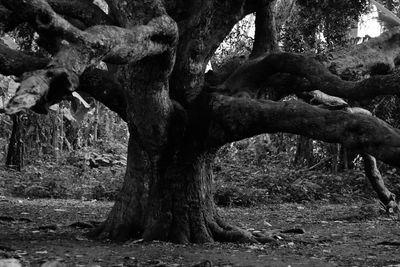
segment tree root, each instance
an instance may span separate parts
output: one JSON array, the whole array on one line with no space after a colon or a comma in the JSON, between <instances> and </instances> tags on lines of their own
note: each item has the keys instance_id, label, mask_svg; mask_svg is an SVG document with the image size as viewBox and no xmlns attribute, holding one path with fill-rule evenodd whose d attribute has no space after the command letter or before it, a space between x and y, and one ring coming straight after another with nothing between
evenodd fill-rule
<instances>
[{"instance_id":1,"label":"tree root","mask_svg":"<svg viewBox=\"0 0 400 267\"><path fill-rule=\"evenodd\" d=\"M128 226L128 224L119 224L111 223L107 220L86 234L87 237L92 239L101 240L110 239L117 242L121 242L126 241L133 238L140 238L141 233L134 231L138 228Z\"/></svg>"},{"instance_id":2,"label":"tree root","mask_svg":"<svg viewBox=\"0 0 400 267\"><path fill-rule=\"evenodd\" d=\"M213 236L215 241L224 242L248 243L266 243L277 242L273 237L261 234L261 233L254 234L246 230L242 229L238 227L229 225L222 221L221 218L217 218L214 222L208 224L210 230Z\"/></svg>"},{"instance_id":3,"label":"tree root","mask_svg":"<svg viewBox=\"0 0 400 267\"><path fill-rule=\"evenodd\" d=\"M390 196L390 197L386 204L381 201L380 200L380 204L385 211L389 214L400 214L400 209L399 205L400 205L398 201L397 203L396 196L392 193Z\"/></svg>"}]
</instances>

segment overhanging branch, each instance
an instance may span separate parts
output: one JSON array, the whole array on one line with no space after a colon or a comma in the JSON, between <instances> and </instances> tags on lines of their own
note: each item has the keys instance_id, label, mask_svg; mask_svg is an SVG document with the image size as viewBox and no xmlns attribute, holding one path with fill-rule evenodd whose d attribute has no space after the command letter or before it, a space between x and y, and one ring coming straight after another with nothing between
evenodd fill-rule
<instances>
[{"instance_id":1,"label":"overhanging branch","mask_svg":"<svg viewBox=\"0 0 400 267\"><path fill-rule=\"evenodd\" d=\"M367 153L391 165L400 166L400 131L392 127L380 119L368 115L353 113L348 113L344 111L330 111L315 107L299 101L276 102L270 101L261 101L245 98L236 98L213 94L210 99L209 104L212 120L210 132L211 138L217 146L263 133L283 132L296 134L331 143L340 143L350 148Z\"/></svg>"},{"instance_id":2,"label":"overhanging branch","mask_svg":"<svg viewBox=\"0 0 400 267\"><path fill-rule=\"evenodd\" d=\"M86 93L101 102L111 110L117 113L120 117L126 121L126 98L120 85L112 75L106 71L95 69L88 69L80 77L78 91ZM0 44L0 73L4 75L13 75L18 76L24 73L37 69L44 68L51 60L47 58L42 58L24 54L20 51L13 50L4 45ZM60 95L56 97L52 95L53 101L61 100L68 93L58 90ZM35 111L42 112L46 112L46 109L38 105ZM29 101L26 98L17 100L15 97L13 101ZM5 112L2 109L0 113Z\"/></svg>"},{"instance_id":3,"label":"overhanging branch","mask_svg":"<svg viewBox=\"0 0 400 267\"><path fill-rule=\"evenodd\" d=\"M236 70L222 85L217 88L223 92L229 92L233 94L244 90L251 91L259 90L260 87L267 86L271 76L283 73L284 75L291 74L278 81L285 84L287 79L293 79L293 76L306 79L303 83L294 84L291 88L283 88L284 93L300 93L303 91L319 90L329 95L355 100L369 99L379 95L400 94L400 72L395 72L388 75L378 75L356 82L343 80L338 76L330 72L323 64L312 57L306 55L287 53L272 54L247 62ZM279 90L279 83L275 83L275 90Z\"/></svg>"},{"instance_id":4,"label":"overhanging branch","mask_svg":"<svg viewBox=\"0 0 400 267\"><path fill-rule=\"evenodd\" d=\"M7 30L10 30L19 24L25 22L29 22L35 25L36 23L36 16L39 10L47 4L57 13L72 19L78 20L87 27L97 25L111 25L115 24L114 20L106 14L97 6L90 1L82 0L50 0L33 2L35 1L9 0L1 0L0 5L4 5L4 9L8 10L7 14L12 13L10 18L3 16L0 17L0 21L3 21L7 23ZM38 3L42 2L40 9ZM0 10L1 14L3 14L2 9L1 7Z\"/></svg>"},{"instance_id":5,"label":"overhanging branch","mask_svg":"<svg viewBox=\"0 0 400 267\"><path fill-rule=\"evenodd\" d=\"M87 93L98 101L102 103L106 106L111 110L115 112L125 121L127 121L127 113L126 115L127 102L125 94L121 86L115 78L111 74L106 71L98 69L90 69L92 70L87 70L81 75L80 80L80 85L76 91Z\"/></svg>"},{"instance_id":6,"label":"overhanging branch","mask_svg":"<svg viewBox=\"0 0 400 267\"><path fill-rule=\"evenodd\" d=\"M83 31L73 26L53 11L45 0L32 0L27 3L32 9L38 27L44 31L56 33L71 43L65 42L60 50L53 58L46 68L25 74L17 93L10 101L6 108L7 113L11 114L26 108L36 107L40 106L44 109L58 101L61 96L76 90L79 85L79 76L89 67L93 66L102 60L108 62L121 64L138 61L149 56L158 55L171 50L176 45L178 32L175 22L166 14L151 19L147 25L139 25L128 29L111 26L94 26Z\"/></svg>"},{"instance_id":7,"label":"overhanging branch","mask_svg":"<svg viewBox=\"0 0 400 267\"><path fill-rule=\"evenodd\" d=\"M18 76L25 72L26 72L38 69L43 68L49 63L50 59L46 58L42 58L25 54L19 51L11 49L4 44L0 44L0 73L7 76L12 75Z\"/></svg>"}]
</instances>

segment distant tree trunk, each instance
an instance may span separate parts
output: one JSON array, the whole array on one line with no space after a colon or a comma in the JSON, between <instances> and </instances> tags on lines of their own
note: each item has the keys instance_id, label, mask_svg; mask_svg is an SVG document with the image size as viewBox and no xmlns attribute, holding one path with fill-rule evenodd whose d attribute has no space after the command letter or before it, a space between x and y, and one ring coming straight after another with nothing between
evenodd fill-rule
<instances>
[{"instance_id":1,"label":"distant tree trunk","mask_svg":"<svg viewBox=\"0 0 400 267\"><path fill-rule=\"evenodd\" d=\"M301 165L310 166L314 163L313 146L312 141L311 139L303 136L298 136L297 141L296 151L294 163L297 165Z\"/></svg>"},{"instance_id":2,"label":"distant tree trunk","mask_svg":"<svg viewBox=\"0 0 400 267\"><path fill-rule=\"evenodd\" d=\"M331 157L330 164L331 162L330 168L333 173L337 174L339 170L340 158L340 144L327 144L327 157Z\"/></svg>"},{"instance_id":3,"label":"distant tree trunk","mask_svg":"<svg viewBox=\"0 0 400 267\"><path fill-rule=\"evenodd\" d=\"M53 115L53 131L52 140L53 154L56 161L58 161L59 157L59 131L58 122L59 112L59 108L57 108L56 114Z\"/></svg>"},{"instance_id":4,"label":"distant tree trunk","mask_svg":"<svg viewBox=\"0 0 400 267\"><path fill-rule=\"evenodd\" d=\"M94 133L93 134L93 140L95 143L98 139L99 124L100 118L100 112L99 110L100 106L98 101L95 101L95 112L94 116L95 116L93 128Z\"/></svg>"},{"instance_id":5,"label":"distant tree trunk","mask_svg":"<svg viewBox=\"0 0 400 267\"><path fill-rule=\"evenodd\" d=\"M24 160L23 156L24 152L24 143L22 140L22 130L23 128L21 124L21 115L19 114L14 114L16 115L12 115L12 119L13 123L12 131L9 143L7 157L6 161L6 165L14 168L20 171L21 171L24 165Z\"/></svg>"},{"instance_id":6,"label":"distant tree trunk","mask_svg":"<svg viewBox=\"0 0 400 267\"><path fill-rule=\"evenodd\" d=\"M59 125L59 135L60 139L58 144L59 146L59 154L62 155L63 153L63 149L65 136L64 129L64 122L63 118L64 118L63 110L61 109L59 113L58 119Z\"/></svg>"},{"instance_id":7,"label":"distant tree trunk","mask_svg":"<svg viewBox=\"0 0 400 267\"><path fill-rule=\"evenodd\" d=\"M354 159L357 157L358 153L353 150L349 149L342 145L341 144L340 153L340 165L341 169L346 170L353 169L354 167Z\"/></svg>"}]
</instances>

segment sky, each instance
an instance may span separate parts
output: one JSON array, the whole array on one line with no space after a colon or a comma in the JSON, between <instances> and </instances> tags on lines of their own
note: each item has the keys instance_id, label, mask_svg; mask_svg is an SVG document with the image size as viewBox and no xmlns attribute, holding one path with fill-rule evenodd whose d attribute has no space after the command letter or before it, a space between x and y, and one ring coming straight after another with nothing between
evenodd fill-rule
<instances>
[{"instance_id":1,"label":"sky","mask_svg":"<svg viewBox=\"0 0 400 267\"><path fill-rule=\"evenodd\" d=\"M380 35L382 31L382 28L378 21L378 13L376 7L372 4L372 9L370 13L362 15L360 20L358 24L358 29L357 36L360 37L365 37L363 36L368 35L371 37L376 37Z\"/></svg>"}]
</instances>

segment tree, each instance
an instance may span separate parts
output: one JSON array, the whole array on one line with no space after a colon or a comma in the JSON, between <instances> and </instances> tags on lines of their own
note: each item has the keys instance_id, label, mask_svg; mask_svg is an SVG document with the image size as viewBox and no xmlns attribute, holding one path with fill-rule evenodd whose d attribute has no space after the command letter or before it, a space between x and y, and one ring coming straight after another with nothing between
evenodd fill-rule
<instances>
[{"instance_id":1,"label":"tree","mask_svg":"<svg viewBox=\"0 0 400 267\"><path fill-rule=\"evenodd\" d=\"M340 143L369 155L372 168L375 157L389 164L400 166L400 131L375 117L350 111L326 109L299 101L276 101L289 94L307 95L314 99L329 100L334 96L358 101L371 99L378 95L399 93L399 73L395 72L358 81L345 81L338 76L348 72L367 74L376 64L388 66L391 71L397 61L400 31L395 29L360 46L347 50L338 50L320 57L289 53L270 53L271 30L261 30L275 21L266 10L272 8L271 0L218 0L190 1L162 0L129 1L107 0L109 15L88 0L0 0L4 31L8 30L23 22L28 22L39 35L38 44L47 49L51 57L46 58L23 54L0 46L0 72L4 74L22 75L20 87L5 109L11 115L29 107L36 112L46 113L49 106L75 91L88 93L121 116L127 123L130 131L127 168L122 191L107 219L97 231L100 236L120 240L137 237L147 240L166 240L176 242L247 241L252 242L266 240L224 222L218 213L213 200L212 173L210 166L217 149L227 143L263 133L285 132L298 134L327 142ZM221 41L240 18L257 11L257 27L252 57L217 84L205 80L206 65ZM271 92L272 100L261 100L249 97L262 88ZM108 63L108 71L94 68L101 61ZM237 92L248 91L248 97L236 97ZM383 191L383 200L390 201L390 192ZM373 167L370 172L377 176Z\"/></svg>"}]
</instances>

